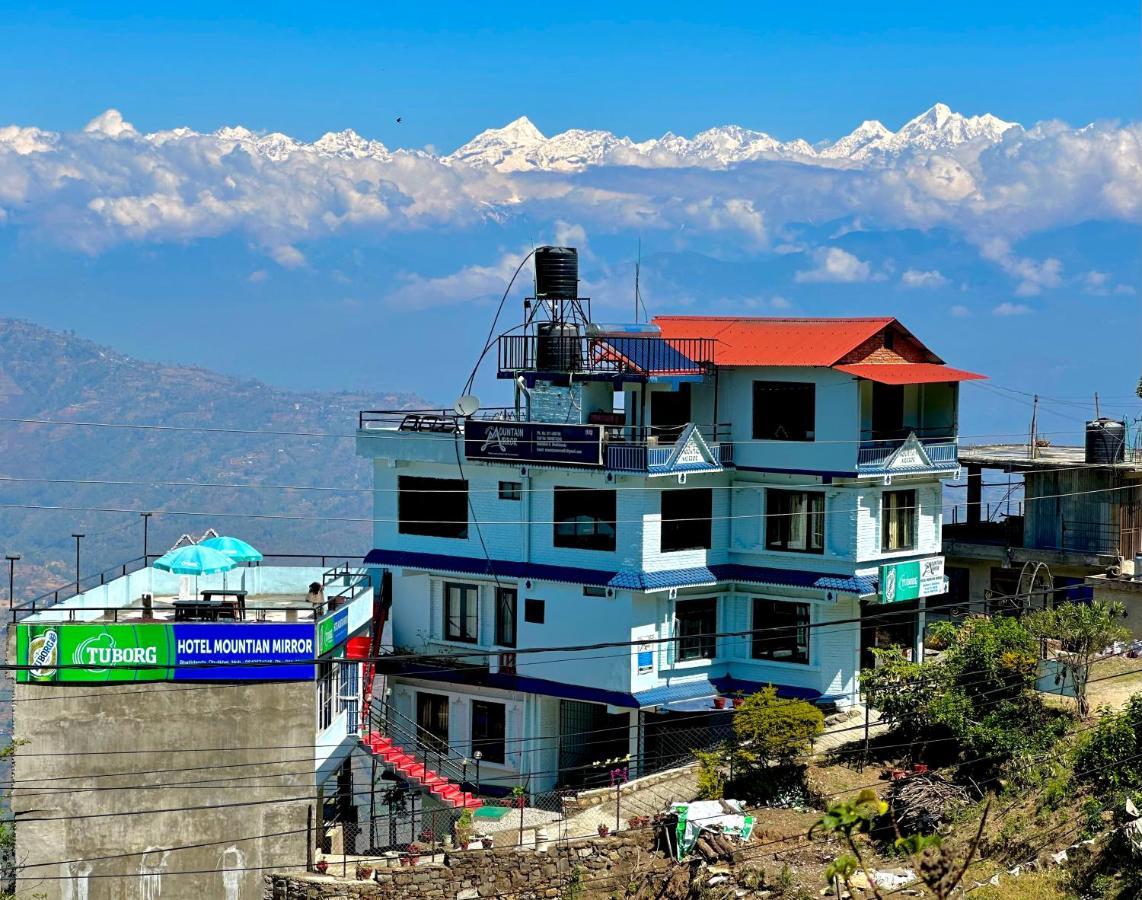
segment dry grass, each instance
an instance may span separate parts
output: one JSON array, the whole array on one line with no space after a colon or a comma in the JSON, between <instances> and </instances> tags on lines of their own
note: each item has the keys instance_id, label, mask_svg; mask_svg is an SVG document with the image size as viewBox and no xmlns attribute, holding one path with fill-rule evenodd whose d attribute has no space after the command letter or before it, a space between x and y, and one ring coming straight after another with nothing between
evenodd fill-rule
<instances>
[{"instance_id":1,"label":"dry grass","mask_svg":"<svg viewBox=\"0 0 1142 900\"><path fill-rule=\"evenodd\" d=\"M1001 875L1001 883L997 886L988 885L974 892L970 896L975 900L1069 900L1073 895L1064 890L1060 873L1054 872L1026 873L1017 877Z\"/></svg>"}]
</instances>

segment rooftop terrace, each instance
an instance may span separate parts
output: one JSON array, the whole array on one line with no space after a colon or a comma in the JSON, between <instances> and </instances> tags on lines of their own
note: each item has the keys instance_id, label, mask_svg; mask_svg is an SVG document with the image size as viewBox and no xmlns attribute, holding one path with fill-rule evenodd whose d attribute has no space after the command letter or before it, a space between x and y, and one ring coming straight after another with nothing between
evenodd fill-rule
<instances>
[{"instance_id":1,"label":"rooftop terrace","mask_svg":"<svg viewBox=\"0 0 1142 900\"><path fill-rule=\"evenodd\" d=\"M1033 457L1028 444L998 444L994 445L962 446L959 451L960 464L1015 471L1044 470L1085 466L1085 448L1077 446L1052 446L1036 448ZM1142 472L1142 456L1128 448L1124 462L1105 466L1126 472Z\"/></svg>"}]
</instances>

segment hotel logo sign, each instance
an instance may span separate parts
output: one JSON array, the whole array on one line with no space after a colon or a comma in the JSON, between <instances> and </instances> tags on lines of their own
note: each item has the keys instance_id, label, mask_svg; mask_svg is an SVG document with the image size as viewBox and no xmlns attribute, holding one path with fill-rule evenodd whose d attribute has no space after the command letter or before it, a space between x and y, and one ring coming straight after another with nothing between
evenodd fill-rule
<instances>
[{"instance_id":1,"label":"hotel logo sign","mask_svg":"<svg viewBox=\"0 0 1142 900\"><path fill-rule=\"evenodd\" d=\"M880 571L880 600L884 603L901 602L939 594L945 592L944 558L940 556L923 559L882 565Z\"/></svg>"},{"instance_id":2,"label":"hotel logo sign","mask_svg":"<svg viewBox=\"0 0 1142 900\"><path fill-rule=\"evenodd\" d=\"M467 419L464 428L465 456L471 460L498 461L564 465L603 466L602 427L596 425L562 424Z\"/></svg>"}]
</instances>

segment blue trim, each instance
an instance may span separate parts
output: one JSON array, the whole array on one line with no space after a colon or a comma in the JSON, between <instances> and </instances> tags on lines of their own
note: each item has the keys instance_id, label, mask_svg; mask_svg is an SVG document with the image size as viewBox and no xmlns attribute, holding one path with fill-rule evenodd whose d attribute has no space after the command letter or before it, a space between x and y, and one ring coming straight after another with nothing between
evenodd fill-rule
<instances>
[{"instance_id":1,"label":"blue trim","mask_svg":"<svg viewBox=\"0 0 1142 900\"><path fill-rule=\"evenodd\" d=\"M793 474L815 476L826 478L858 478L858 471L826 471L812 469L782 468L746 466L735 463L735 468L741 471L749 471L780 474ZM778 488L779 485L772 485Z\"/></svg>"},{"instance_id":2,"label":"blue trim","mask_svg":"<svg viewBox=\"0 0 1142 900\"><path fill-rule=\"evenodd\" d=\"M768 686L772 682L758 682L739 679L726 675L711 680L713 685L723 694L735 694L739 691L746 695L757 692ZM820 700L824 695L820 692L807 688L783 685L775 685L779 697L790 699L802 699L812 701Z\"/></svg>"},{"instance_id":3,"label":"blue trim","mask_svg":"<svg viewBox=\"0 0 1142 900\"><path fill-rule=\"evenodd\" d=\"M739 582L845 592L862 596L877 593L878 578L756 566L734 563L658 571L624 570L619 572L581 568L407 551L374 549L365 558L364 565L384 565L426 569L447 573L458 573L515 580L534 580L627 590L650 591L699 586L713 586L721 582Z\"/></svg>"},{"instance_id":4,"label":"blue trim","mask_svg":"<svg viewBox=\"0 0 1142 900\"><path fill-rule=\"evenodd\" d=\"M377 669L385 665L387 673L405 677L451 684L460 684L504 690L538 694L566 699L594 702L613 706L638 709L638 701L630 694L502 672L492 673L478 668L447 670L432 664L420 671L415 661L404 660L391 667L382 658Z\"/></svg>"}]
</instances>

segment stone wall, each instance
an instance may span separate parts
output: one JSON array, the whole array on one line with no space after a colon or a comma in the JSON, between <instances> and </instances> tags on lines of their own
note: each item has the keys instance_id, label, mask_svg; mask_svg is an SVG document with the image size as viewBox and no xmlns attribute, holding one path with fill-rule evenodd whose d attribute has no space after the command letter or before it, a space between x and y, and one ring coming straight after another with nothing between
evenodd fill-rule
<instances>
[{"instance_id":1,"label":"stone wall","mask_svg":"<svg viewBox=\"0 0 1142 900\"><path fill-rule=\"evenodd\" d=\"M533 900L562 897L572 888L580 898L605 897L635 881L641 884L656 876L663 878L673 865L669 857L655 850L655 835L647 831L634 834L582 840L552 845L545 851L507 849L461 851L448 853L444 863L380 869L378 881L352 882L315 874L277 874L266 876L265 900L321 900L337 898L374 898L378 900L473 900L489 896L501 900Z\"/></svg>"}]
</instances>

